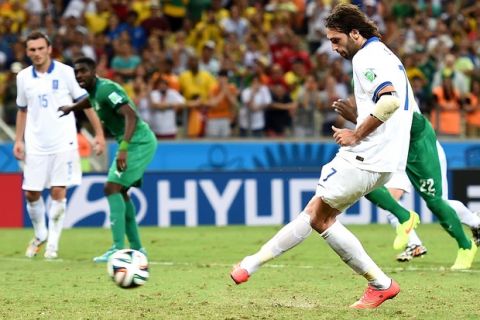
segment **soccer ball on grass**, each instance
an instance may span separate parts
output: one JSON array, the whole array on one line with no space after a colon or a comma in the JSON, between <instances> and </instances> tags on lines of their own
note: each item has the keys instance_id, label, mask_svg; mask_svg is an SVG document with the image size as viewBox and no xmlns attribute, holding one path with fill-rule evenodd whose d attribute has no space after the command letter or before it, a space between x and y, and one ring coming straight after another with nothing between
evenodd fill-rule
<instances>
[{"instance_id":1,"label":"soccer ball on grass","mask_svg":"<svg viewBox=\"0 0 480 320\"><path fill-rule=\"evenodd\" d=\"M115 283L122 288L134 288L145 284L149 276L147 257L139 251L131 249L123 249L117 251L109 257L107 268L108 273Z\"/></svg>"}]
</instances>

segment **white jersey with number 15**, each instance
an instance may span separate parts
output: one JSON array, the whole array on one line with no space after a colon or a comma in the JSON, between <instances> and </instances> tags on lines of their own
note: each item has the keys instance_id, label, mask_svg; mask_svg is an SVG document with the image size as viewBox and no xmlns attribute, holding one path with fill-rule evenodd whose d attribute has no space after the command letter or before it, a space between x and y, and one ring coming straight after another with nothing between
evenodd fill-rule
<instances>
[{"instance_id":1,"label":"white jersey with number 15","mask_svg":"<svg viewBox=\"0 0 480 320\"><path fill-rule=\"evenodd\" d=\"M26 152L30 154L51 154L69 150L73 150L78 148L76 135L75 118L72 113L66 116L60 118L57 111L59 107L69 105L87 95L87 92L79 86L75 78L73 68L57 61L52 61L51 65L46 73L38 73L33 66L29 66L18 73L17 78L17 98L16 102L19 108L28 108L25 135L25 144Z\"/></svg>"}]
</instances>

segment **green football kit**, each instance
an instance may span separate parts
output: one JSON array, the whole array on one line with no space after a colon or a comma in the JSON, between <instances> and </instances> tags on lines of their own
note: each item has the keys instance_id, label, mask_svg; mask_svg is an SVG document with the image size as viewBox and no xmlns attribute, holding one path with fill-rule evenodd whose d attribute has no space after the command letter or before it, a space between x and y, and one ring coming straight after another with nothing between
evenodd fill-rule
<instances>
[{"instance_id":1,"label":"green football kit","mask_svg":"<svg viewBox=\"0 0 480 320\"><path fill-rule=\"evenodd\" d=\"M121 185L127 188L132 186L139 187L146 169L154 156L157 144L156 138L153 132L145 122L139 117L136 106L120 85L107 79L97 78L95 87L89 94L89 101L103 124L119 143L123 140L125 131L125 117L117 111L122 105L127 105L137 112L136 126L127 148L127 168L123 171L118 171L115 157L109 169L107 181ZM110 220L114 246L101 257L94 258L99 262L105 262L109 255L116 250L123 249L126 235L132 249L143 250L136 221L136 210L131 198L127 201L121 193L114 193L107 196L110 209Z\"/></svg>"},{"instance_id":2,"label":"green football kit","mask_svg":"<svg viewBox=\"0 0 480 320\"><path fill-rule=\"evenodd\" d=\"M137 115L136 127L128 146L127 169L123 172L118 172L116 165L116 156L110 167L108 175L108 181L120 184L126 187L135 186L140 186L143 175L155 152L157 144L156 138L153 132L146 123ZM119 143L122 141L125 129L125 121L123 116L118 112L118 108L123 105L127 104L136 111L137 109L135 105L120 85L110 80L101 78L97 78L96 85L93 91L89 95L89 99L90 103L95 110L103 124Z\"/></svg>"},{"instance_id":3,"label":"green football kit","mask_svg":"<svg viewBox=\"0 0 480 320\"><path fill-rule=\"evenodd\" d=\"M406 168L406 172L410 181L415 189L426 202L427 206L438 219L443 228L456 240L459 248L466 249L471 249L472 243L466 235L455 211L442 197L442 182L441 169L436 144L436 135L434 130L429 122L424 116L417 112L413 112L413 117L410 135L410 143ZM400 223L406 222L410 217L410 212L398 204L385 187L381 187L373 191L365 197L381 208L390 211L399 219Z\"/></svg>"}]
</instances>

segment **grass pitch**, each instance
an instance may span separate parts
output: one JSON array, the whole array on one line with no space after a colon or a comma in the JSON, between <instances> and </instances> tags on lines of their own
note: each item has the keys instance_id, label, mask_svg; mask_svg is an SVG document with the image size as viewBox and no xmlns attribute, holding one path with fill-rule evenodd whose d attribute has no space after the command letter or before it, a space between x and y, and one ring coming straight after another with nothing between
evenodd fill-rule
<instances>
[{"instance_id":1,"label":"grass pitch","mask_svg":"<svg viewBox=\"0 0 480 320\"><path fill-rule=\"evenodd\" d=\"M45 261L42 254L31 260L24 257L24 251L32 233L31 229L0 229L0 319L223 319L227 320L264 319L480 319L477 299L480 281L480 261L478 257L470 272L452 272L448 270L456 256L456 243L437 225L420 225L419 233L429 251L424 258L401 264L394 261L395 253L391 247L395 232L388 225L348 226L361 240L368 252L380 266L399 282L402 291L395 299L388 301L378 309L365 311L352 310L347 307L362 295L366 282L363 278L353 274L315 232L302 244L261 268L247 283L236 287L229 277L230 268L244 256L254 252L277 231L280 227L251 227L141 228L142 237L149 253L150 267L150 278L145 286L134 289L117 288L107 275L105 264L97 265L91 261L93 256L103 253L110 245L110 230L81 228L65 230L62 236L59 261Z\"/></svg>"}]
</instances>

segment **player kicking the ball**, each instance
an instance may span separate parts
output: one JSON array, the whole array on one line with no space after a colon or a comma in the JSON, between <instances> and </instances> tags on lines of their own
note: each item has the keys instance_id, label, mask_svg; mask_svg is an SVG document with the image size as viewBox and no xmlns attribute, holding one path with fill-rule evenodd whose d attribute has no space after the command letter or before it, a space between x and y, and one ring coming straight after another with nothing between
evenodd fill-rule
<instances>
[{"instance_id":1,"label":"player kicking the ball","mask_svg":"<svg viewBox=\"0 0 480 320\"><path fill-rule=\"evenodd\" d=\"M297 245L309 236L312 228L320 234L327 243L349 267L368 281L368 286L361 298L350 307L358 309L376 308L388 299L394 298L400 291L399 285L382 271L368 255L357 238L337 220L336 216L349 207L362 196L383 185L390 179L392 173L405 169L408 151L412 113L411 105L415 103L410 85L405 75L401 62L378 38L379 34L377 28L355 5L337 5L326 20L327 36L334 50L347 59L352 60L354 88L358 109L357 126L355 130L333 128L335 141L341 146L335 158L329 163L323 166L315 194L301 213L295 219L285 226L255 254L245 257L231 272L232 279L238 284L246 281L263 264ZM417 222L413 220L412 229Z\"/></svg>"},{"instance_id":2,"label":"player kicking the ball","mask_svg":"<svg viewBox=\"0 0 480 320\"><path fill-rule=\"evenodd\" d=\"M152 159L156 150L157 142L155 135L146 123L140 119L136 107L120 85L107 79L96 77L96 65L92 59L84 57L76 60L74 64L75 76L80 86L87 90L89 97L81 102L73 105L59 108L65 115L75 110L86 109L93 107L102 122L119 143L119 147L115 158L109 170L107 182L104 190L109 204L111 228L113 239L113 246L102 255L94 258L95 262L107 262L109 257L118 250L124 248L125 234L128 239L131 248L146 253L141 244L136 221L136 211L134 205L127 192L131 186L140 186L145 170Z\"/></svg>"},{"instance_id":3,"label":"player kicking the ball","mask_svg":"<svg viewBox=\"0 0 480 320\"><path fill-rule=\"evenodd\" d=\"M480 219L477 214L471 212L462 202L455 200L448 200L448 184L446 174L446 157L443 149L436 139L436 135L428 121L421 115L419 109L412 105L414 112L411 133L411 139L406 171L394 173L388 183L383 187L376 189L365 197L386 211L390 211L389 220L397 228L397 236L394 242L394 250L406 249L397 257L397 261L408 261L415 257L421 256L426 253L426 249L414 230L404 231L408 227L411 216L417 216L400 206L397 202L404 192L410 192L412 182L416 190L425 201L428 207L438 218L443 228L456 240L459 247L456 260L451 269L456 270L470 269L476 252L479 239L480 225ZM333 108L346 119L355 122L356 117L355 106L349 101L341 100L333 103ZM470 227L474 240L470 240L465 234L460 222Z\"/></svg>"}]
</instances>

